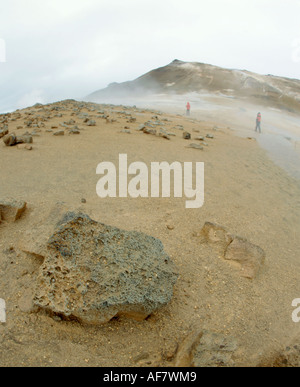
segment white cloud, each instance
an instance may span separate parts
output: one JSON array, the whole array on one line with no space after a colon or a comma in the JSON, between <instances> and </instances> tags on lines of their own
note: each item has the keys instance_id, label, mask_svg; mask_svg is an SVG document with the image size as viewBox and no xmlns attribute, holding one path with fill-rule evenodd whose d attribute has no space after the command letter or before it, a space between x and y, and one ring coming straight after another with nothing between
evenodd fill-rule
<instances>
[{"instance_id":1,"label":"white cloud","mask_svg":"<svg viewBox=\"0 0 300 387\"><path fill-rule=\"evenodd\" d=\"M37 103L41 103L43 104L47 102L47 98L45 94L44 90L41 90L35 89L27 93L20 98L17 102L17 106L20 108L26 106L32 106Z\"/></svg>"},{"instance_id":2,"label":"white cloud","mask_svg":"<svg viewBox=\"0 0 300 387\"><path fill-rule=\"evenodd\" d=\"M22 96L29 95L37 96L36 90L44 90L42 97L46 100L78 97L83 96L114 81L120 82L133 79L154 68L165 65L176 58L182 60L204 62L226 67L247 69L253 71L300 78L299 63L294 60L292 42L299 37L299 22L300 6L298 0L253 0L248 2L239 0L163 0L44 0L11 0L3 3L0 18L0 36L6 43L7 63L0 63L0 101L18 96L16 101L26 101Z\"/></svg>"}]
</instances>

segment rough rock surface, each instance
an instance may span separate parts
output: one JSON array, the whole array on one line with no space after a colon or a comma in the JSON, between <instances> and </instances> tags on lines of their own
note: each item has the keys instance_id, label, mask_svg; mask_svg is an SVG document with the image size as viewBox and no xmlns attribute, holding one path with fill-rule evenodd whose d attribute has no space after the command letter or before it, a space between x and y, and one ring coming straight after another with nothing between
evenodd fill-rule
<instances>
[{"instance_id":1,"label":"rough rock surface","mask_svg":"<svg viewBox=\"0 0 300 387\"><path fill-rule=\"evenodd\" d=\"M235 352L238 348L237 342L235 338L218 333L205 330L203 331L195 329L188 335L179 347L176 357L175 366L178 367L232 367L234 363L233 359L232 359Z\"/></svg>"},{"instance_id":2,"label":"rough rock surface","mask_svg":"<svg viewBox=\"0 0 300 387\"><path fill-rule=\"evenodd\" d=\"M18 144L22 144L24 143L29 144L33 143L33 140L31 135L27 135L27 134L20 136L16 136L13 132L12 134L8 134L3 137L3 142L4 142L6 146L13 146Z\"/></svg>"},{"instance_id":3,"label":"rough rock surface","mask_svg":"<svg viewBox=\"0 0 300 387\"><path fill-rule=\"evenodd\" d=\"M67 213L49 240L47 246L48 251L38 276L34 302L37 307L64 318L77 319L83 323L94 324L99 324L107 322L117 315L123 315L140 320L144 319L156 310L169 302L172 297L173 287L177 279L177 273L174 265L164 250L162 244L159 240L139 232L128 232L93 221L85 214Z\"/></svg>"},{"instance_id":4,"label":"rough rock surface","mask_svg":"<svg viewBox=\"0 0 300 387\"><path fill-rule=\"evenodd\" d=\"M232 359L234 353L238 348L236 340L232 337L223 335L215 332L204 331L203 335L198 345L194 349L192 353L192 366L197 367L231 367L235 364Z\"/></svg>"},{"instance_id":5,"label":"rough rock surface","mask_svg":"<svg viewBox=\"0 0 300 387\"><path fill-rule=\"evenodd\" d=\"M218 247L220 252L224 259L239 267L241 275L246 278L252 279L256 277L265 260L265 251L258 246L251 243L246 239L241 237L230 234L224 227L210 222L206 222L200 233L201 241L205 243L209 243Z\"/></svg>"},{"instance_id":6,"label":"rough rock surface","mask_svg":"<svg viewBox=\"0 0 300 387\"><path fill-rule=\"evenodd\" d=\"M11 200L0 200L0 221L2 220L8 222L13 222L17 220L21 217L24 212L26 208L27 203L23 201Z\"/></svg>"},{"instance_id":7,"label":"rough rock surface","mask_svg":"<svg viewBox=\"0 0 300 387\"><path fill-rule=\"evenodd\" d=\"M206 222L203 227L200 234L201 240L203 242L216 244L217 245L224 249L232 242L233 238L233 236L222 226L210 222Z\"/></svg>"},{"instance_id":8,"label":"rough rock surface","mask_svg":"<svg viewBox=\"0 0 300 387\"><path fill-rule=\"evenodd\" d=\"M0 138L1 138L8 134L9 132L7 128L3 128L1 129L0 130Z\"/></svg>"},{"instance_id":9,"label":"rough rock surface","mask_svg":"<svg viewBox=\"0 0 300 387\"><path fill-rule=\"evenodd\" d=\"M192 143L188 145L189 148L198 149L199 150L203 150L203 146L202 146L198 144Z\"/></svg>"},{"instance_id":10,"label":"rough rock surface","mask_svg":"<svg viewBox=\"0 0 300 387\"><path fill-rule=\"evenodd\" d=\"M43 211L39 208L35 209L28 215L28 219L30 222L30 227L24 232L19 240L18 244L18 248L26 253L30 254L43 260L44 260L47 253L47 243L49 238L53 233L57 225L58 219L61 219L68 209L66 205L62 202L58 202L48 211Z\"/></svg>"},{"instance_id":11,"label":"rough rock surface","mask_svg":"<svg viewBox=\"0 0 300 387\"><path fill-rule=\"evenodd\" d=\"M300 339L296 338L295 340L280 353L276 356L275 360L267 364L268 365L263 364L263 366L273 367L288 368L299 368L300 366Z\"/></svg>"},{"instance_id":12,"label":"rough rock surface","mask_svg":"<svg viewBox=\"0 0 300 387\"><path fill-rule=\"evenodd\" d=\"M265 253L260 247L255 245L251 243L245 239L240 237L235 237L231 244L230 243L225 252L224 259L236 262L241 266L241 276L251 279L255 277L263 264L265 259Z\"/></svg>"},{"instance_id":13,"label":"rough rock surface","mask_svg":"<svg viewBox=\"0 0 300 387\"><path fill-rule=\"evenodd\" d=\"M185 131L184 133L183 131L183 138L188 140L191 139L191 134L190 133Z\"/></svg>"}]
</instances>

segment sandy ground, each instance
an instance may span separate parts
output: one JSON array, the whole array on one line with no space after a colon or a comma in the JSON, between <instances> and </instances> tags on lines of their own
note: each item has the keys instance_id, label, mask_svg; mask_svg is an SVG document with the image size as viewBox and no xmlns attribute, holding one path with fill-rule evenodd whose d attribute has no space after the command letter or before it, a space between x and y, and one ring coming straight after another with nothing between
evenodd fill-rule
<instances>
[{"instance_id":1,"label":"sandy ground","mask_svg":"<svg viewBox=\"0 0 300 387\"><path fill-rule=\"evenodd\" d=\"M272 161L255 140L234 135L235 131L223 122L223 117L214 113L210 120L160 113L159 119L168 119L163 126L177 135L169 140L135 131L137 127L158 113L154 111L120 107L99 106L116 122L108 123L87 106L80 111L89 113L98 125L88 128L72 111L79 106L71 102L57 105L66 107L61 118L54 117L56 111L49 111L50 118L34 141L32 151L0 145L1 178L0 198L11 197L27 201L28 210L20 220L11 224L0 223L0 297L7 302L7 324L0 324L0 366L173 366L177 348L194 327L220 333L237 341L239 346L233 360L236 366L255 366L268 363L287 345L300 335L300 325L292 322L292 300L300 297L299 223L300 207L300 183ZM120 318L102 326L86 327L76 322L56 321L49 316L28 312L26 306L30 301L40 261L28 256L18 248L18 242L34 221L36 215L46 215L57 202L63 202L71 209L80 209L98 221L124 229L142 231L161 240L167 252L178 267L180 275L174 290L174 297L168 305L143 322ZM127 153L129 162L142 161L149 165L153 161L201 161L205 163L205 204L201 209L186 210L185 198L133 199L100 199L96 194L96 165L104 160L118 164L119 153ZM215 222L265 249L266 261L257 278L251 280L243 278L208 245L201 245L198 234L206 221ZM215 139L208 139L203 151L186 148L193 141L184 140L176 125L181 125L194 136L213 134ZM82 130L80 135L55 136L46 130L72 118ZM9 130L22 134L27 130L24 125L25 111L43 115L47 114L37 107L20 111L21 118L9 123ZM123 109L138 120L128 124ZM130 127L131 134L119 132L126 126ZM25 128L15 130L20 124Z\"/></svg>"}]
</instances>

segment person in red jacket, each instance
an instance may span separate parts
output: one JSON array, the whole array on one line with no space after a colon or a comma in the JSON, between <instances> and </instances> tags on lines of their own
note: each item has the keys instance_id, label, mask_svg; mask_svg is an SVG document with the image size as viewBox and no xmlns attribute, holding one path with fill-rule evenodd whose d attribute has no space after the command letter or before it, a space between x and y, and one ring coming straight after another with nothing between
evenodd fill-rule
<instances>
[{"instance_id":1,"label":"person in red jacket","mask_svg":"<svg viewBox=\"0 0 300 387\"><path fill-rule=\"evenodd\" d=\"M186 107L187 111L186 109L186 115L189 116L190 114L190 109L191 107L189 102L188 101Z\"/></svg>"},{"instance_id":2,"label":"person in red jacket","mask_svg":"<svg viewBox=\"0 0 300 387\"><path fill-rule=\"evenodd\" d=\"M259 113L257 114L256 123L256 127L255 131L259 131L260 134L261 132L261 113Z\"/></svg>"}]
</instances>

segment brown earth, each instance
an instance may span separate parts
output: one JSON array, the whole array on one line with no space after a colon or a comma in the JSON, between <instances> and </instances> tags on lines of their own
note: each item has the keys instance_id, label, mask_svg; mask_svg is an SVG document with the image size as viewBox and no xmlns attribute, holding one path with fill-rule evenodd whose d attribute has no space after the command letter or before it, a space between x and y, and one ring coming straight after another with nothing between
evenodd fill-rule
<instances>
[{"instance_id":1,"label":"brown earth","mask_svg":"<svg viewBox=\"0 0 300 387\"><path fill-rule=\"evenodd\" d=\"M232 130L222 124L221 118L204 121L147 110L117 106L88 104L71 101L64 101L53 105L37 106L13 113L7 117L8 130L18 135L34 131L32 150L0 145L1 176L0 199L10 198L27 201L27 208L21 218L12 223L2 222L0 228L0 298L6 300L7 322L0 325L0 366L171 366L183 364L180 359L190 357L181 354L195 331L196 340L205 337L202 345L208 353L212 342L226 342L225 348L229 348L224 359L232 352L228 365L241 366L278 365L278 359L288 345L299 341L300 325L292 321L292 301L300 296L299 226L300 204L299 200L300 186L298 181L290 177L270 160L255 140L234 136ZM121 317L99 326L85 326L76 321L65 321L32 311L31 305L35 283L42 260L39 256L34 257L23 252L19 244L31 230L36 219L48 218L50 210L62 201L69 210L77 209L87 214L94 220L126 230L142 231L161 240L167 253L178 267L179 276L171 303L141 322ZM122 198L100 199L96 194L96 166L103 161L111 161L117 166L120 153L127 153L129 162L143 161L149 166L152 161L201 161L205 163L205 205L199 209L185 209L185 199L163 198ZM201 242L200 232L206 221L223 226L233 235L237 235L262 248L266 255L264 263L255 279L242 278L238 269L228 264L213 245ZM175 134L170 140L136 130L140 125L157 119L162 121L165 129ZM195 137L213 134L213 139L205 138L206 145L203 150L188 148L189 143L196 143ZM80 134L68 134L68 130L59 124L72 120L76 121L68 127L78 126ZM96 126L87 126L79 114L87 113ZM184 140L179 125L192 135L192 140ZM38 117L33 125L30 129L24 123L33 117ZM65 135L55 137L52 133L65 129ZM201 353L199 349L196 365L201 365Z\"/></svg>"}]
</instances>

